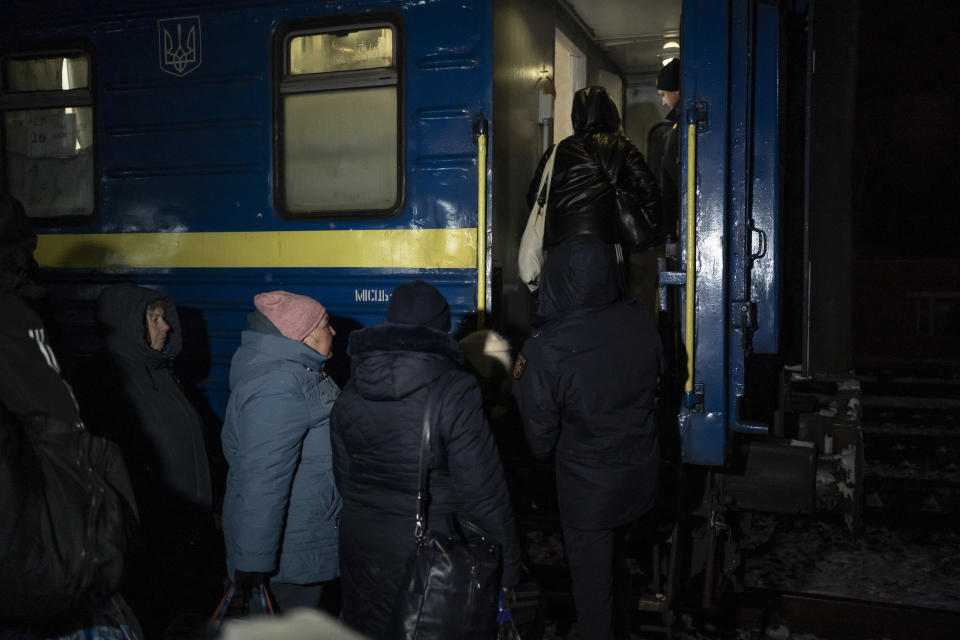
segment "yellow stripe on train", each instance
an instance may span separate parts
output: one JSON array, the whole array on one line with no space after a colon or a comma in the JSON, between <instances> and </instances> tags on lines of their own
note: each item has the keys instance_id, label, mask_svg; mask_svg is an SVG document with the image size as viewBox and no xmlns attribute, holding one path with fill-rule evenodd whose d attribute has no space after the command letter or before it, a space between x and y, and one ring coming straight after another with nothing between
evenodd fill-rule
<instances>
[{"instance_id":1,"label":"yellow stripe on train","mask_svg":"<svg viewBox=\"0 0 960 640\"><path fill-rule=\"evenodd\" d=\"M74 234L39 234L35 258L43 268L204 268L335 267L417 269L426 268L455 268L474 269L477 265L477 228L447 229L334 230L300 231Z\"/></svg>"}]
</instances>

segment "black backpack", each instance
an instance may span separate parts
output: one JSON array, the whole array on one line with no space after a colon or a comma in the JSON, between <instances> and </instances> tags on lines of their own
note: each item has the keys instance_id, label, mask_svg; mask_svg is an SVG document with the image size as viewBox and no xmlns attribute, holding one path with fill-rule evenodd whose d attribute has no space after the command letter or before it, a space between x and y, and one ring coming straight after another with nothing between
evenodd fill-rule
<instances>
[{"instance_id":1,"label":"black backpack","mask_svg":"<svg viewBox=\"0 0 960 640\"><path fill-rule=\"evenodd\" d=\"M123 576L125 552L138 524L134 497L122 456L116 444L89 433L80 426L67 424L46 415L35 415L23 420L7 417L0 426L0 505L5 523L0 526L0 620L10 624L48 622L67 618L99 605L118 589Z\"/></svg>"}]
</instances>

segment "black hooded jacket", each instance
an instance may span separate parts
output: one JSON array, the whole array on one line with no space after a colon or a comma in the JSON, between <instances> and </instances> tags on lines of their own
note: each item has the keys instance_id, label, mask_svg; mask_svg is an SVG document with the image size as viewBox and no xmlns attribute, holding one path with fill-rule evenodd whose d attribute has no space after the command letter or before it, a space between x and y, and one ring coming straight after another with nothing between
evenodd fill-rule
<instances>
[{"instance_id":1,"label":"black hooded jacket","mask_svg":"<svg viewBox=\"0 0 960 640\"><path fill-rule=\"evenodd\" d=\"M36 237L22 208L13 198L0 192L0 515L0 564L4 564L9 546L14 542L18 528L26 526L20 519L32 487L19 468L22 458L19 452L21 438L17 436L20 423L34 415L48 415L65 424L80 425L79 411L71 390L61 376L60 365L47 339L44 323L27 301L42 295L43 289L35 283L36 264L33 259Z\"/></svg>"},{"instance_id":2,"label":"black hooded jacket","mask_svg":"<svg viewBox=\"0 0 960 640\"><path fill-rule=\"evenodd\" d=\"M30 304L36 302L46 291L36 283L37 264L33 258L33 252L36 246L36 236L22 207L14 198L0 192L0 398L4 407L20 419L35 414L48 414L68 424L79 423L79 413L73 394L62 378L59 364L50 345L43 321Z\"/></svg>"},{"instance_id":3,"label":"black hooded jacket","mask_svg":"<svg viewBox=\"0 0 960 640\"><path fill-rule=\"evenodd\" d=\"M127 457L128 467L146 511L150 502L169 497L209 510L211 503L211 480L201 421L195 409L184 394L171 368L182 347L182 336L176 307L171 299L163 292L126 283L106 287L97 300L97 318L106 331L106 355L99 364L107 367L101 374L97 390L83 408L90 411L89 426L118 441ZM158 299L164 301L165 319L170 326L166 348L162 351L153 350L146 341L144 318L148 305Z\"/></svg>"},{"instance_id":4,"label":"black hooded jacket","mask_svg":"<svg viewBox=\"0 0 960 640\"><path fill-rule=\"evenodd\" d=\"M340 550L343 620L373 638L389 637L391 616L401 589L405 564L415 548L414 531L422 423L429 393L433 392L433 445L430 466L428 527L448 531L448 515L455 513L479 525L503 546L503 585L517 583L520 553L516 529L499 455L483 413L481 393L473 376L460 368L462 358L457 342L445 332L422 326L384 324L357 330L350 335L351 375L332 411L331 424L335 477L344 502L341 514Z\"/></svg>"},{"instance_id":5,"label":"black hooded jacket","mask_svg":"<svg viewBox=\"0 0 960 640\"><path fill-rule=\"evenodd\" d=\"M653 504L659 471L659 446L654 420L654 402L657 379L662 367L662 350L656 323L648 307L636 300L618 301L617 265L611 247L590 236L577 236L552 249L547 255L540 281L539 313L548 319L536 337L527 340L522 350L522 359L514 371L514 390L524 422L524 431L533 454L544 459L556 450L557 489L561 519L565 526L586 530L612 528L638 518Z\"/></svg>"},{"instance_id":6,"label":"black hooded jacket","mask_svg":"<svg viewBox=\"0 0 960 640\"><path fill-rule=\"evenodd\" d=\"M621 131L621 121L615 104L602 87L589 87L575 93L571 115L574 133L560 142L557 146L548 204L543 248L550 248L576 234L593 234L605 242L629 244L620 235L617 224L616 192L607 176L613 176L619 188L635 195L643 208L659 225L661 197L657 179L648 168L640 151ZM542 202L545 195L536 193L550 150L541 159L527 193L527 206L531 209L536 198Z\"/></svg>"}]
</instances>

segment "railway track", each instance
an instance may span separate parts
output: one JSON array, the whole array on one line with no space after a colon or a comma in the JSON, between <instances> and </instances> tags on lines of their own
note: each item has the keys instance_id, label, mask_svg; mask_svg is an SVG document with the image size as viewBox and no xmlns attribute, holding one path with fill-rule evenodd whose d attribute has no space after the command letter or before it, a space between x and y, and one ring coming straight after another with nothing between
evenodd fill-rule
<instances>
[{"instance_id":1,"label":"railway track","mask_svg":"<svg viewBox=\"0 0 960 640\"><path fill-rule=\"evenodd\" d=\"M941 517L955 525L960 518L960 395L960 378L930 378L864 375L860 377L862 388L862 432L864 437L866 517L878 521L893 519L904 520L904 514L912 514L925 523Z\"/></svg>"},{"instance_id":2,"label":"railway track","mask_svg":"<svg viewBox=\"0 0 960 640\"><path fill-rule=\"evenodd\" d=\"M960 380L877 376L862 376L862 428L864 445L866 506L862 531L854 538L838 516L829 514L799 517L771 514L754 518L754 526L764 542L747 553L743 590L730 596L709 615L687 627L683 605L677 601L670 632L661 622L662 614L640 606L634 629L652 638L671 636L685 640L721 638L788 638L806 632L819 640L960 638L960 434ZM574 618L565 567L537 567L549 604L555 637L573 637L563 632ZM541 521L539 530L550 530Z\"/></svg>"},{"instance_id":3,"label":"railway track","mask_svg":"<svg viewBox=\"0 0 960 640\"><path fill-rule=\"evenodd\" d=\"M960 632L960 612L954 611L821 595L770 590L758 590L744 593L737 599L736 628L742 630L762 630L766 637L789 637L776 632L793 634L802 633L812 634L823 640L871 639L906 640L955 640Z\"/></svg>"}]
</instances>

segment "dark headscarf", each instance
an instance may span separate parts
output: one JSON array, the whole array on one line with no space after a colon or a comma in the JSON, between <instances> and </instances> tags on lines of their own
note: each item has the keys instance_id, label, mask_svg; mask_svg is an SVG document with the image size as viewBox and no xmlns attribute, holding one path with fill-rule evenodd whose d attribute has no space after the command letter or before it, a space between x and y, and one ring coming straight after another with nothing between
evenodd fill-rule
<instances>
[{"instance_id":1,"label":"dark headscarf","mask_svg":"<svg viewBox=\"0 0 960 640\"><path fill-rule=\"evenodd\" d=\"M571 117L575 136L604 132L615 133L619 131L621 123L620 117L616 105L602 86L591 86L577 91L574 96Z\"/></svg>"},{"instance_id":2,"label":"dark headscarf","mask_svg":"<svg viewBox=\"0 0 960 640\"><path fill-rule=\"evenodd\" d=\"M106 340L108 349L116 355L124 359L158 366L178 356L182 348L182 338L176 306L166 293L130 283L122 283L104 287L97 301L97 317L107 331ZM165 320L170 327L167 337L167 344L163 351L158 351L151 348L145 336L145 313L149 305L158 300L164 301Z\"/></svg>"}]
</instances>

